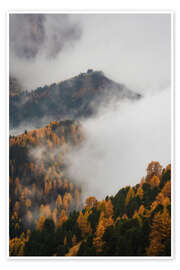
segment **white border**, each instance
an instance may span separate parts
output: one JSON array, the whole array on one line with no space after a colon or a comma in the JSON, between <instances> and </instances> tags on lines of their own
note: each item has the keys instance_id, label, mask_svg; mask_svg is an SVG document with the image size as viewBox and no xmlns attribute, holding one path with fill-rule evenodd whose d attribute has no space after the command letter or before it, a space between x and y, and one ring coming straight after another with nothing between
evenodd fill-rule
<instances>
[{"instance_id":1,"label":"white border","mask_svg":"<svg viewBox=\"0 0 180 270\"><path fill-rule=\"evenodd\" d=\"M6 65L7 74L6 75L6 92L7 94L6 99L7 109L6 114L7 126L6 135L7 143L7 165L6 174L7 178L6 185L7 194L6 205L6 209L8 214L6 224L6 259L11 261L16 260L36 260L40 261L49 260L110 260L124 260L129 261L146 260L150 261L155 260L166 260L171 261L175 259L175 239L174 235L175 229L175 218L174 214L175 200L174 187L175 189L174 177L175 163L174 141L175 137L174 128L175 115L175 111L174 78L174 48L175 44L174 39L174 19L175 13L171 10L167 10L163 11L153 10L149 11L145 10L134 11L128 10L121 11L115 10L82 10L65 10L61 11L47 10L30 10L26 11L20 10L11 10L9 9L6 13L6 56L7 60ZM153 257L145 256L81 256L74 256L69 257L63 256L62 257L58 256L21 256L13 257L9 256L9 14L26 14L65 14L129 14L167 14L171 15L171 184L171 248L171 256L151 256Z\"/></svg>"}]
</instances>

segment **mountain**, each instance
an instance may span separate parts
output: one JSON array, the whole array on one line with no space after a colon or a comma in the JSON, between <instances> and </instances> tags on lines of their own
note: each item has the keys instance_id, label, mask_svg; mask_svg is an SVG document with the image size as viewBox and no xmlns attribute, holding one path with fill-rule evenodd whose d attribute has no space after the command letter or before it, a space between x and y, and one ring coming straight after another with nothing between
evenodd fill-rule
<instances>
[{"instance_id":1,"label":"mountain","mask_svg":"<svg viewBox=\"0 0 180 270\"><path fill-rule=\"evenodd\" d=\"M33 91L29 92L25 91L21 92L16 91L16 94L10 94L10 128L16 128L22 124L27 123L36 127L40 127L45 123L53 120L74 119L79 119L93 115L97 111L99 106L108 103L113 97L117 100L127 99L132 100L138 100L141 96L141 95L132 91L122 84L117 83L109 79L100 71L87 70L87 73L82 73L79 75L59 83L55 83L49 86L40 87Z\"/></svg>"}]
</instances>

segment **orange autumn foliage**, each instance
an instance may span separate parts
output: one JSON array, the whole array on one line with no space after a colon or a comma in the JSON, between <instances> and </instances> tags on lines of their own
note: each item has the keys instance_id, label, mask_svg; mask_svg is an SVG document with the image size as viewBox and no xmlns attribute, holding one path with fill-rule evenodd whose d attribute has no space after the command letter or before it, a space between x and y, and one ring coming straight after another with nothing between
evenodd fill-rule
<instances>
[{"instance_id":1,"label":"orange autumn foliage","mask_svg":"<svg viewBox=\"0 0 180 270\"><path fill-rule=\"evenodd\" d=\"M132 187L130 187L127 194L125 202L125 203L127 206L130 200L131 198L132 200L135 196L135 193Z\"/></svg>"},{"instance_id":2,"label":"orange autumn foliage","mask_svg":"<svg viewBox=\"0 0 180 270\"><path fill-rule=\"evenodd\" d=\"M37 224L37 229L41 231L42 231L43 226L45 221L45 217L43 216L41 216L38 221Z\"/></svg>"},{"instance_id":3,"label":"orange autumn foliage","mask_svg":"<svg viewBox=\"0 0 180 270\"><path fill-rule=\"evenodd\" d=\"M87 198L85 202L85 207L88 209L90 209L97 206L97 199L95 197L91 196Z\"/></svg>"},{"instance_id":4,"label":"orange autumn foliage","mask_svg":"<svg viewBox=\"0 0 180 270\"><path fill-rule=\"evenodd\" d=\"M67 221L68 218L65 210L63 209L60 214L59 220L57 225L59 226L63 226L61 225L66 221Z\"/></svg>"},{"instance_id":5,"label":"orange autumn foliage","mask_svg":"<svg viewBox=\"0 0 180 270\"><path fill-rule=\"evenodd\" d=\"M101 252L102 250L103 244L104 246L104 240L103 242L102 238L107 227L108 227L114 224L114 222L112 218L112 216L108 217L108 218L104 216L104 212L102 212L100 216L99 221L95 235L95 237L93 239L93 244L96 248L97 252Z\"/></svg>"},{"instance_id":6,"label":"orange autumn foliage","mask_svg":"<svg viewBox=\"0 0 180 270\"><path fill-rule=\"evenodd\" d=\"M80 210L80 213L77 219L77 223L81 231L81 234L83 238L86 234L88 234L92 232L92 231L90 223L88 221L88 217L90 213L90 212L86 210L87 211L83 214Z\"/></svg>"},{"instance_id":7,"label":"orange autumn foliage","mask_svg":"<svg viewBox=\"0 0 180 270\"><path fill-rule=\"evenodd\" d=\"M171 219L168 212L167 208L164 208L163 212L161 214L160 212L156 213L154 217L152 222L152 226L150 236L150 244L146 251L148 256L156 256L162 253L165 247L165 240L169 238L170 238L171 230Z\"/></svg>"}]
</instances>

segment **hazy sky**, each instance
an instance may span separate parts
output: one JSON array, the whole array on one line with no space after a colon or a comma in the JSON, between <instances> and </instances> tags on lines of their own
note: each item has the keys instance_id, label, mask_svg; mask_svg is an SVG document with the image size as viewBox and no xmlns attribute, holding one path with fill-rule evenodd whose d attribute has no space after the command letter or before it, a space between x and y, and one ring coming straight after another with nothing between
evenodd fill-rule
<instances>
[{"instance_id":1,"label":"hazy sky","mask_svg":"<svg viewBox=\"0 0 180 270\"><path fill-rule=\"evenodd\" d=\"M166 14L113 14L105 15L93 14L71 15L67 18L62 18L62 15L56 15L56 19L52 13L44 22L44 31L47 38L38 47L38 52L34 58L28 59L17 56L14 51L22 50L23 40L29 42L27 38L27 30L29 26L18 21L20 17L16 18L17 23L10 24L10 29L16 38L14 43L10 41L10 71L21 79L26 88L35 88L42 85L60 81L85 71L89 68L97 69L103 71L111 78L122 83L126 84L133 89L145 92L152 90L162 89L170 86L170 42L171 38L170 33L171 26L170 15ZM56 33L56 41L61 43L63 39L63 47L60 46L54 57L47 57L48 49L52 49L53 37L52 33ZM73 29L72 35L66 35ZM18 49L14 44L21 47Z\"/></svg>"}]
</instances>

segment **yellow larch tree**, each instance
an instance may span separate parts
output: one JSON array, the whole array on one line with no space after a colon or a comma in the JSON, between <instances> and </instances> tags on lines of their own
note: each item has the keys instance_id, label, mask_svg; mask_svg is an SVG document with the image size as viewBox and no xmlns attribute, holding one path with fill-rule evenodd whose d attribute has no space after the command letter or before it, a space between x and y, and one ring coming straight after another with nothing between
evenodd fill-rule
<instances>
[{"instance_id":1,"label":"yellow larch tree","mask_svg":"<svg viewBox=\"0 0 180 270\"><path fill-rule=\"evenodd\" d=\"M37 222L37 230L43 231L42 230L45 220L45 217L43 216L41 216Z\"/></svg>"},{"instance_id":2,"label":"yellow larch tree","mask_svg":"<svg viewBox=\"0 0 180 270\"><path fill-rule=\"evenodd\" d=\"M105 202L105 209L104 214L105 212L105 217L108 217L106 218L111 217L113 216L113 206L111 200L110 199L106 201Z\"/></svg>"},{"instance_id":3,"label":"yellow larch tree","mask_svg":"<svg viewBox=\"0 0 180 270\"><path fill-rule=\"evenodd\" d=\"M88 220L88 217L91 212L87 210L86 211L84 214L80 211L80 213L77 219L77 223L81 231L81 234L83 238L86 234L88 234L92 232L91 226Z\"/></svg>"},{"instance_id":4,"label":"yellow larch tree","mask_svg":"<svg viewBox=\"0 0 180 270\"><path fill-rule=\"evenodd\" d=\"M163 188L161 192L162 192L164 196L169 198L170 200L171 198L171 181L167 181Z\"/></svg>"},{"instance_id":5,"label":"yellow larch tree","mask_svg":"<svg viewBox=\"0 0 180 270\"><path fill-rule=\"evenodd\" d=\"M148 182L152 188L157 187L159 186L160 182L160 180L158 176L154 175L153 174L152 178L149 179Z\"/></svg>"},{"instance_id":6,"label":"yellow larch tree","mask_svg":"<svg viewBox=\"0 0 180 270\"><path fill-rule=\"evenodd\" d=\"M149 163L147 169L147 171L146 182L149 183L149 181L152 177L153 176L155 175L159 177L159 179L162 173L162 167L160 163L156 161L153 161Z\"/></svg>"},{"instance_id":7,"label":"yellow larch tree","mask_svg":"<svg viewBox=\"0 0 180 270\"><path fill-rule=\"evenodd\" d=\"M125 202L125 203L127 206L130 200L131 198L132 200L135 196L135 193L132 187L130 187L127 194Z\"/></svg>"},{"instance_id":8,"label":"yellow larch tree","mask_svg":"<svg viewBox=\"0 0 180 270\"><path fill-rule=\"evenodd\" d=\"M150 244L146 251L148 256L156 256L160 254L164 250L165 246L165 242L169 237L170 239L171 231L171 219L169 214L167 208L164 208L162 213L159 212L155 214L154 218L153 218L151 231L150 236Z\"/></svg>"},{"instance_id":9,"label":"yellow larch tree","mask_svg":"<svg viewBox=\"0 0 180 270\"><path fill-rule=\"evenodd\" d=\"M62 205L63 204L61 195L59 193L56 200L56 206L59 210Z\"/></svg>"},{"instance_id":10,"label":"yellow larch tree","mask_svg":"<svg viewBox=\"0 0 180 270\"><path fill-rule=\"evenodd\" d=\"M45 205L44 208L44 214L46 218L50 218L51 216L51 209L49 205Z\"/></svg>"},{"instance_id":11,"label":"yellow larch tree","mask_svg":"<svg viewBox=\"0 0 180 270\"><path fill-rule=\"evenodd\" d=\"M91 196L87 198L85 202L85 207L88 209L90 209L97 206L97 199L95 197Z\"/></svg>"},{"instance_id":12,"label":"yellow larch tree","mask_svg":"<svg viewBox=\"0 0 180 270\"><path fill-rule=\"evenodd\" d=\"M138 197L142 200L144 193L143 188L140 186L139 186L136 193L136 196L140 196Z\"/></svg>"},{"instance_id":13,"label":"yellow larch tree","mask_svg":"<svg viewBox=\"0 0 180 270\"><path fill-rule=\"evenodd\" d=\"M93 246L96 248L97 252L101 252L102 251L102 247L104 243L102 240L102 239L105 229L103 218L102 220L101 218L98 224L95 236L93 239Z\"/></svg>"},{"instance_id":14,"label":"yellow larch tree","mask_svg":"<svg viewBox=\"0 0 180 270\"><path fill-rule=\"evenodd\" d=\"M144 205L140 205L139 209L138 210L138 214L142 216L143 216L145 208L144 209Z\"/></svg>"},{"instance_id":15,"label":"yellow larch tree","mask_svg":"<svg viewBox=\"0 0 180 270\"><path fill-rule=\"evenodd\" d=\"M77 242L77 238L75 234L74 234L72 238L72 242L74 246Z\"/></svg>"},{"instance_id":16,"label":"yellow larch tree","mask_svg":"<svg viewBox=\"0 0 180 270\"><path fill-rule=\"evenodd\" d=\"M17 237L16 237L12 239L11 239L9 243L9 255L12 256L23 256L23 252L25 244L25 240Z\"/></svg>"},{"instance_id":17,"label":"yellow larch tree","mask_svg":"<svg viewBox=\"0 0 180 270\"><path fill-rule=\"evenodd\" d=\"M56 226L57 220L57 215L58 211L57 208L54 208L53 212L52 213L52 218Z\"/></svg>"},{"instance_id":18,"label":"yellow larch tree","mask_svg":"<svg viewBox=\"0 0 180 270\"><path fill-rule=\"evenodd\" d=\"M102 247L104 244L103 240L102 239L104 233L107 227L108 227L114 224L114 222L112 218L112 216L107 217L106 215L105 217L103 210L100 215L99 221L95 235L95 237L93 239L93 244L96 248L97 252L101 252L102 251Z\"/></svg>"},{"instance_id":19,"label":"yellow larch tree","mask_svg":"<svg viewBox=\"0 0 180 270\"><path fill-rule=\"evenodd\" d=\"M66 221L67 221L68 218L67 215L66 211L63 209L62 208L60 215L59 220L57 225L60 226Z\"/></svg>"}]
</instances>

